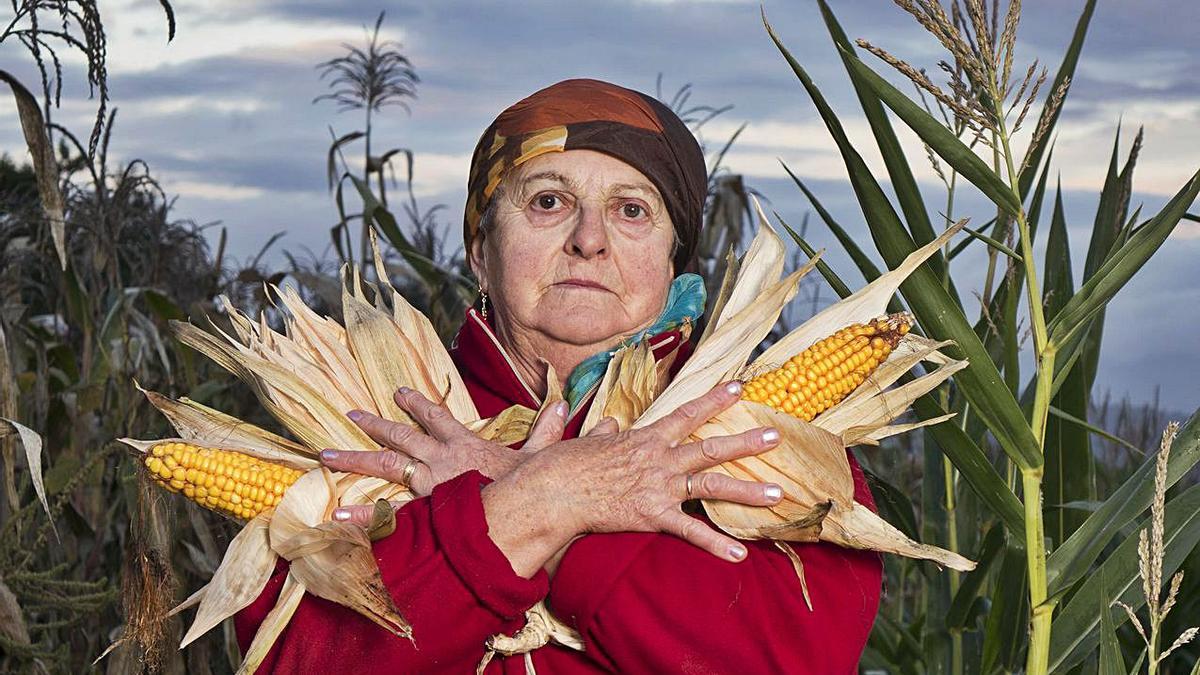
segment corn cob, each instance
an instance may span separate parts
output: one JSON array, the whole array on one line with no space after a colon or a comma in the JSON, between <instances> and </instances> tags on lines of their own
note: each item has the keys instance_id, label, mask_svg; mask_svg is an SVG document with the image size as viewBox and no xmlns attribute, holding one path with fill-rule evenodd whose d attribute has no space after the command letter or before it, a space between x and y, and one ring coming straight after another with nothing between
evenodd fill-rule
<instances>
[{"instance_id":1,"label":"corn cob","mask_svg":"<svg viewBox=\"0 0 1200 675\"><path fill-rule=\"evenodd\" d=\"M898 313L866 323L848 326L821 340L790 359L782 367L753 377L744 386L742 399L762 403L806 421L810 421L848 396L883 362L911 327L911 320L907 314Z\"/></svg>"},{"instance_id":2,"label":"corn cob","mask_svg":"<svg viewBox=\"0 0 1200 675\"><path fill-rule=\"evenodd\" d=\"M156 445L145 454L144 463L154 481L172 492L182 493L193 502L222 514L244 520L251 520L264 510L278 504L283 494L304 472L235 451L203 447L179 442L169 442Z\"/></svg>"}]
</instances>

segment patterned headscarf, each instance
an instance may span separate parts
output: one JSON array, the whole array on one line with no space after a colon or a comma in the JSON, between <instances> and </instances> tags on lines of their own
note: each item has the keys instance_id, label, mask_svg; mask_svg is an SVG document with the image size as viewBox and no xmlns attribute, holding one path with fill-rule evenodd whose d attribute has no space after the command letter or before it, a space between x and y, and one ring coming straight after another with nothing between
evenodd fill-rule
<instances>
[{"instance_id":1,"label":"patterned headscarf","mask_svg":"<svg viewBox=\"0 0 1200 675\"><path fill-rule=\"evenodd\" d=\"M676 274L686 270L694 258L702 222L708 175L702 151L688 128L667 106L650 96L603 81L571 78L549 86L516 103L501 113L481 136L472 157L464 222L464 243L467 251L479 231L480 221L489 201L507 170L545 153L585 148L611 155L634 167L652 181L661 194L681 244L673 261Z\"/></svg>"}]
</instances>

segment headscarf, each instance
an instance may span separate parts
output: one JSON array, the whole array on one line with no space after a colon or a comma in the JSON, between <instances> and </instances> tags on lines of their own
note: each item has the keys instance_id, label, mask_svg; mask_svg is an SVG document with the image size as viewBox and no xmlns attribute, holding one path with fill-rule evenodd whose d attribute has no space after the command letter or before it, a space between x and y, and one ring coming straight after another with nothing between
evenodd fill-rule
<instances>
[{"instance_id":1,"label":"headscarf","mask_svg":"<svg viewBox=\"0 0 1200 675\"><path fill-rule=\"evenodd\" d=\"M606 82L590 79L569 79L551 85L510 106L497 117L482 135L472 156L464 221L464 244L467 252L479 231L480 222L489 200L508 170L542 154L577 149L588 149L608 154L632 166L652 181L663 198L680 243L673 262L676 274L685 271L693 261L702 224L704 203L707 187L707 172L703 154L693 134L672 110L653 97Z\"/></svg>"}]
</instances>

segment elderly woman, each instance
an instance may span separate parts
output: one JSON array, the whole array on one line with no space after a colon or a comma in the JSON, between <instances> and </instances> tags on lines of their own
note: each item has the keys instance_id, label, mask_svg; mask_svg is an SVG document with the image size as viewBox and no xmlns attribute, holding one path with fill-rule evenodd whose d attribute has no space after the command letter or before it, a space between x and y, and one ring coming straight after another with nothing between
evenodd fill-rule
<instances>
[{"instance_id":1,"label":"elderly woman","mask_svg":"<svg viewBox=\"0 0 1200 675\"><path fill-rule=\"evenodd\" d=\"M690 433L741 395L738 382L726 383L643 430L619 432L606 420L585 437L576 437L613 348L647 339L661 365L673 373L690 354L689 330L704 308L703 284L687 271L695 255L707 183L703 154L687 128L668 108L649 96L595 80L567 80L542 90L506 109L482 136L472 159L464 233L470 264L480 283L480 309L470 309L451 352L481 415L490 417L513 405L542 406L549 371L558 374L566 400L550 406L519 451L477 439L439 406L406 389L395 400L419 422L425 433L354 410L349 416L389 452L324 451L321 460L331 469L375 475L410 486L419 497L398 509L396 531L374 545L383 581L413 629L412 640L396 637L342 606L307 595L262 665L264 672L474 672L490 636L520 630L527 610L543 599L555 616L581 633L584 651L549 645L531 653L532 664L543 673L628 672L721 672L853 673L877 611L882 569L877 555L821 543L792 545L803 564L811 610L791 559L772 542L733 540L680 506L697 497L768 506L780 500L779 486L735 480L703 469L774 447L779 433L768 428L699 443L686 442ZM281 567L259 599L236 617L239 640L245 649L278 596L286 571ZM525 673L525 657L495 657L486 673ZM873 504L860 467L850 458L858 502ZM334 518L359 521L362 509L335 510Z\"/></svg>"}]
</instances>

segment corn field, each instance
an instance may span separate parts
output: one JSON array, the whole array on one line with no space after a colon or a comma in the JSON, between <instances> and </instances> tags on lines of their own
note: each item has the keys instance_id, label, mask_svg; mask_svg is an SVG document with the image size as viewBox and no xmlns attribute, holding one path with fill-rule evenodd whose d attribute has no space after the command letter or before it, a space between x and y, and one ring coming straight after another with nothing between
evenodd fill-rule
<instances>
[{"instance_id":1,"label":"corn field","mask_svg":"<svg viewBox=\"0 0 1200 675\"><path fill-rule=\"evenodd\" d=\"M875 0L920 25L943 54L935 76L912 64L884 37L852 40L828 0L815 0L830 43L798 47L764 10L762 40L771 42L810 107L795 113L823 121L842 163L871 239L855 239L797 174L782 167L812 208L804 213L775 213L794 246L790 268L799 268L824 240L843 248L855 269L820 263L771 335L778 337L851 289L892 269L962 218L970 221L960 234L907 278L888 307L915 317L914 333L952 342L946 353L971 364L913 405L912 423L954 413L953 419L858 451L884 518L908 536L979 562L970 573L940 569L931 562L886 556L884 599L859 671L892 675L1026 673L1200 673L1200 471L1200 413L1112 400L1095 386L1109 303L1154 257L1200 196L1200 171L1154 214L1132 201L1142 134L1117 133L1084 260L1072 260L1053 144L1098 3L1080 0L1078 23L1064 29L1057 63L1031 62L1018 49L1021 0ZM394 283L448 341L476 289L442 205L422 206L413 192L413 151L387 145L374 128L386 105L415 106L420 78L398 44L380 40L381 13L365 45L318 64L313 101L361 117L362 128L334 135L326 156L312 158L329 176L332 256L300 258L287 250L278 269L266 263L274 238L255 256L238 261L226 252L226 237L181 217L145 161L109 162L111 135L129 134L108 104L103 16L98 0L14 0L0 43L23 44L42 81L24 82L0 69L16 104L29 155L0 161L0 672L233 673L241 659L229 620L179 652L187 617L166 612L210 579L236 529L229 521L152 486L118 437L163 438L172 434L138 388L180 395L279 432L250 390L170 335L168 321L230 320L224 301L282 326L274 285L291 287L317 312L340 318L340 265L353 262ZM698 270L715 292L732 252L744 252L754 227L753 186L723 163L741 128L719 147L706 147L711 177ZM54 122L65 53L85 59L97 115L85 136ZM695 131L729 108L690 104L690 85L669 94L657 92ZM872 171L843 125L852 113L866 119L885 173ZM838 53L845 74L817 84L803 65L816 48ZM918 187L913 168L931 164L945 188L934 201ZM959 272L970 255L987 262L982 287L966 288ZM853 90L860 108L838 114L822 92ZM987 212L964 212L955 196L970 188L987 197ZM168 38L177 30L171 3L160 0ZM912 132L927 152L906 153L899 137ZM369 255L372 232L384 245L378 266ZM389 182L403 158L405 180Z\"/></svg>"}]
</instances>

